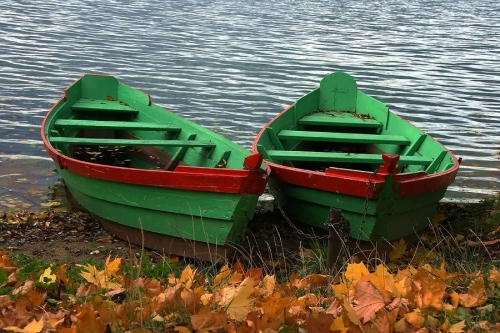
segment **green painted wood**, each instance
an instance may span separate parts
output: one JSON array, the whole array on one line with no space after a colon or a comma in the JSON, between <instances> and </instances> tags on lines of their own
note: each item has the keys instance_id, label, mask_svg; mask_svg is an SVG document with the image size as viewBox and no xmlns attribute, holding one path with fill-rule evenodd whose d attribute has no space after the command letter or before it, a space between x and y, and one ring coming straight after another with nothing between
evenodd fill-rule
<instances>
[{"instance_id":1,"label":"green painted wood","mask_svg":"<svg viewBox=\"0 0 500 333\"><path fill-rule=\"evenodd\" d=\"M410 145L410 140L403 136L391 135L366 134L350 133L319 132L315 131L306 131L284 130L278 133L278 138L282 140L294 140L313 141L336 142L361 143L374 143L372 144L380 143L387 144L406 145Z\"/></svg>"},{"instance_id":2,"label":"green painted wood","mask_svg":"<svg viewBox=\"0 0 500 333\"><path fill-rule=\"evenodd\" d=\"M172 159L165 169L170 170L174 170L177 166L186 153L188 149L188 147L186 146L182 146L173 154ZM188 135L187 140L190 141L194 141L196 137L196 134L192 134Z\"/></svg>"},{"instance_id":3,"label":"green painted wood","mask_svg":"<svg viewBox=\"0 0 500 333\"><path fill-rule=\"evenodd\" d=\"M357 87L356 81L348 74L341 72L337 72L329 75L322 79L320 85L320 93L319 108L325 110L331 110L348 112L352 112L356 111Z\"/></svg>"},{"instance_id":4,"label":"green painted wood","mask_svg":"<svg viewBox=\"0 0 500 333\"><path fill-rule=\"evenodd\" d=\"M227 162L231 154L231 151L227 151L225 152L224 152L219 160L215 163L214 167L219 168L225 168L227 164Z\"/></svg>"},{"instance_id":5,"label":"green painted wood","mask_svg":"<svg viewBox=\"0 0 500 333\"><path fill-rule=\"evenodd\" d=\"M348 196L339 193L323 191L294 185L271 179L271 185L275 192L277 202L286 212L292 221L307 225L325 229L325 223L328 219L331 206L341 210L344 218L349 223L350 237L366 241L392 241L410 235L417 231L423 230L428 226L428 222L433 216L439 201L444 195L445 189L419 195L415 197L401 198L394 196L390 203L393 208L390 213L383 210L384 203L382 198L374 198L367 201L363 198ZM392 192L392 188L388 186L385 191Z\"/></svg>"},{"instance_id":6,"label":"green painted wood","mask_svg":"<svg viewBox=\"0 0 500 333\"><path fill-rule=\"evenodd\" d=\"M431 174L435 172L436 171L438 167L444 159L445 157L448 153L447 151L441 151L435 160L429 165L425 171L427 174Z\"/></svg>"},{"instance_id":7,"label":"green painted wood","mask_svg":"<svg viewBox=\"0 0 500 333\"><path fill-rule=\"evenodd\" d=\"M133 121L108 121L90 120L68 119L57 119L53 125L57 128L81 128L104 129L136 130L150 130L159 131L180 132L181 128L177 126L170 124L149 123Z\"/></svg>"},{"instance_id":8,"label":"green painted wood","mask_svg":"<svg viewBox=\"0 0 500 333\"><path fill-rule=\"evenodd\" d=\"M149 231L181 238L223 245L229 242L240 242L242 233L247 227L247 221L252 218L258 198L256 195L198 192L194 196L192 191L164 188L157 188L153 191L147 186L110 182L80 176L65 170L58 170L65 180L68 187L79 203L91 212L103 218L128 226Z\"/></svg>"},{"instance_id":9,"label":"green painted wood","mask_svg":"<svg viewBox=\"0 0 500 333\"><path fill-rule=\"evenodd\" d=\"M94 138L85 138L63 137L52 137L49 139L52 144L67 144L88 145L131 146L155 146L178 147L195 147L214 148L215 144L209 141L172 140L147 140L137 139L139 140L131 139L116 139Z\"/></svg>"},{"instance_id":10,"label":"green painted wood","mask_svg":"<svg viewBox=\"0 0 500 333\"><path fill-rule=\"evenodd\" d=\"M258 152L263 155L264 159L270 161L272 160L268 153L267 149L262 144L258 144L257 147Z\"/></svg>"},{"instance_id":11,"label":"green painted wood","mask_svg":"<svg viewBox=\"0 0 500 333\"><path fill-rule=\"evenodd\" d=\"M126 113L136 115L139 111L132 107L128 105L118 101L103 100L87 99L82 99L72 105L72 110L75 111L104 112L102 111L111 112Z\"/></svg>"},{"instance_id":12,"label":"green painted wood","mask_svg":"<svg viewBox=\"0 0 500 333\"><path fill-rule=\"evenodd\" d=\"M266 131L269 136L269 137L273 143L275 148L279 150L283 150L284 149L282 144L276 134L272 127L268 127L266 130Z\"/></svg>"},{"instance_id":13,"label":"green painted wood","mask_svg":"<svg viewBox=\"0 0 500 333\"><path fill-rule=\"evenodd\" d=\"M311 162L351 163L376 164L384 164L381 154L363 154L347 153L325 152L303 151L291 151L268 150L267 153L270 158L274 160L283 160ZM430 165L434 161L430 158L421 156L401 156L398 164L403 165Z\"/></svg>"},{"instance_id":14,"label":"green painted wood","mask_svg":"<svg viewBox=\"0 0 500 333\"><path fill-rule=\"evenodd\" d=\"M404 152L403 150L403 155L407 156L411 156L415 154L415 153L420 147L425 139L426 139L427 135L423 134L420 134Z\"/></svg>"},{"instance_id":15,"label":"green painted wood","mask_svg":"<svg viewBox=\"0 0 500 333\"><path fill-rule=\"evenodd\" d=\"M351 113L337 113L315 112L304 117L299 120L297 124L302 125L330 126L348 127L369 128L379 129L383 128L384 125L378 121L373 119L364 119L357 117Z\"/></svg>"}]
</instances>

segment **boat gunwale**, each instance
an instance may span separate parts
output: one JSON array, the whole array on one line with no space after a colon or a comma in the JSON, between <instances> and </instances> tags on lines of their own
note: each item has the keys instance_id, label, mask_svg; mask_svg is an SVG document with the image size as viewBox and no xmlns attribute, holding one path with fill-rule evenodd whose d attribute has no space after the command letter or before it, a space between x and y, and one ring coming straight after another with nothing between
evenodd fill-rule
<instances>
[{"instance_id":1,"label":"boat gunwale","mask_svg":"<svg viewBox=\"0 0 500 333\"><path fill-rule=\"evenodd\" d=\"M82 176L108 181L136 185L220 193L234 193L260 195L264 190L271 171L266 161L259 169L248 169L242 164L241 169L232 169L191 166L179 166L173 170L160 170L138 169L87 162L75 159L59 152L51 145L45 134L47 122L56 107L67 99L67 89L81 80L82 76L69 85L64 91L63 96L56 102L52 106L45 115L41 125L41 138L46 150L53 161L61 168ZM115 77L107 74L90 74L109 77ZM257 154L250 152L247 158ZM151 99L148 95L151 104Z\"/></svg>"},{"instance_id":2,"label":"boat gunwale","mask_svg":"<svg viewBox=\"0 0 500 333\"><path fill-rule=\"evenodd\" d=\"M332 192L340 192L344 194L370 199L376 197L375 189L377 185L384 184L387 174L377 173L367 171L330 167L328 172L315 171L282 165L265 159L265 161L271 169L271 177L292 184L305 187ZM399 183L398 196L402 198L405 197L413 196L448 187L454 181L459 168L459 161L453 153L427 133L421 132L437 143L447 151L453 160L454 164L451 168L443 171L430 174L423 172L419 172L404 174L393 174L395 182ZM296 105L292 103L267 122L261 129L255 138L252 144L252 153L258 153L257 145L262 136L275 120L281 116ZM416 128L413 124L393 112L389 111L396 117ZM314 182L312 182L312 177L314 177ZM367 184L371 187L367 189Z\"/></svg>"}]
</instances>

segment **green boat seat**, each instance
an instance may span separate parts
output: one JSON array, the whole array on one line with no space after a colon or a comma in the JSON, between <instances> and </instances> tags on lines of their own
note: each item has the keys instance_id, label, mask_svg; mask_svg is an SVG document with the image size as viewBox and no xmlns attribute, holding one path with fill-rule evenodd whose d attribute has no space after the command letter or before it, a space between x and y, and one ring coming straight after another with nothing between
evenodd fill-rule
<instances>
[{"instance_id":1,"label":"green boat seat","mask_svg":"<svg viewBox=\"0 0 500 333\"><path fill-rule=\"evenodd\" d=\"M298 121L299 125L331 126L346 127L371 128L378 129L382 129L384 125L380 122L374 119L368 118L364 118L358 115L358 114L346 112L342 113L313 113L303 117Z\"/></svg>"},{"instance_id":2,"label":"green boat seat","mask_svg":"<svg viewBox=\"0 0 500 333\"><path fill-rule=\"evenodd\" d=\"M138 110L128 105L118 101L103 100L87 99L83 99L78 101L72 105L72 110L75 111L103 112L114 112L118 113L135 115L138 114Z\"/></svg>"},{"instance_id":3,"label":"green boat seat","mask_svg":"<svg viewBox=\"0 0 500 333\"><path fill-rule=\"evenodd\" d=\"M148 123L128 121L107 121L87 120L65 119L57 119L54 124L56 128L80 128L103 129L110 129L133 130L150 130L157 131L180 132L182 128L169 124Z\"/></svg>"},{"instance_id":4,"label":"green boat seat","mask_svg":"<svg viewBox=\"0 0 500 333\"><path fill-rule=\"evenodd\" d=\"M382 165L384 162L381 154L364 154L348 153L326 152L300 151L270 150L267 150L266 155L273 160L284 160L293 161L314 162L345 163L378 164ZM416 165L429 166L433 161L433 159L422 156L400 156L398 163L400 165Z\"/></svg>"},{"instance_id":5,"label":"green boat seat","mask_svg":"<svg viewBox=\"0 0 500 333\"><path fill-rule=\"evenodd\" d=\"M283 130L278 133L278 138L282 140L290 140L313 141L336 142L359 143L387 144L404 145L408 145L412 142L407 138L403 136L395 135L360 134L354 133L333 133L329 132L307 131Z\"/></svg>"},{"instance_id":6,"label":"green boat seat","mask_svg":"<svg viewBox=\"0 0 500 333\"><path fill-rule=\"evenodd\" d=\"M52 137L48 140L53 144L63 144L86 145L121 146L154 146L177 147L192 147L215 148L215 144L209 141L176 140L152 140L130 139L119 139L97 138L86 138L64 137Z\"/></svg>"}]
</instances>

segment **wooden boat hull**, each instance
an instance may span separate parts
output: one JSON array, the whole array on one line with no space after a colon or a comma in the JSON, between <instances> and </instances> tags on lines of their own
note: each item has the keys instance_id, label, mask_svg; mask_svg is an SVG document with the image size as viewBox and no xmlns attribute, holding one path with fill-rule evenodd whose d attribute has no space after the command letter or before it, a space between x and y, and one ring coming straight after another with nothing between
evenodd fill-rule
<instances>
[{"instance_id":1,"label":"wooden boat hull","mask_svg":"<svg viewBox=\"0 0 500 333\"><path fill-rule=\"evenodd\" d=\"M42 138L49 156L53 159L60 174L74 199L106 228L125 240L168 254L175 254L217 261L231 249L231 244L239 242L243 236L249 220L253 217L258 198L266 186L269 170L259 154L254 154L203 127L188 121L151 103L149 96L121 84L112 77L88 75L80 79L67 89L62 99L49 111L42 126ZM133 115L123 114L121 109L133 111ZM92 105L92 109L87 109L85 103ZM116 109L110 111L105 108L109 106ZM119 103L108 103L110 99Z\"/></svg>"},{"instance_id":2,"label":"wooden boat hull","mask_svg":"<svg viewBox=\"0 0 500 333\"><path fill-rule=\"evenodd\" d=\"M270 186L277 199L277 203L290 220L325 229L331 207L340 209L349 229L348 233L353 238L364 241L392 240L414 234L426 228L447 188L455 179L459 164L454 155L433 139L396 115L390 112L384 104L358 91L355 81L345 73L334 73L323 79L321 86L286 109L265 125L253 142L252 151L262 153L271 168Z\"/></svg>"}]
</instances>

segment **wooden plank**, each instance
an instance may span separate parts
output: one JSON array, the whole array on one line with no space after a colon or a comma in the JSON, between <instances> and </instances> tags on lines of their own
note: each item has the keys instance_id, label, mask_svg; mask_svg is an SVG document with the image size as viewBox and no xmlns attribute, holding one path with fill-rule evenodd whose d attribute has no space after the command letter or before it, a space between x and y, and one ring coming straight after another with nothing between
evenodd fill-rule
<instances>
[{"instance_id":1,"label":"wooden plank","mask_svg":"<svg viewBox=\"0 0 500 333\"><path fill-rule=\"evenodd\" d=\"M408 145L412 142L404 136L392 135L364 134L350 133L335 133L329 132L307 131L283 130L278 133L278 138L284 140L294 140L313 141L336 142L359 143L385 144Z\"/></svg>"},{"instance_id":2,"label":"wooden plank","mask_svg":"<svg viewBox=\"0 0 500 333\"><path fill-rule=\"evenodd\" d=\"M326 113L320 112L310 114L300 119L297 123L300 125L333 126L346 127L370 128L374 128L378 129L383 128L383 124L376 120L368 118L363 118L359 116L355 116L355 114L346 112L342 113L330 112Z\"/></svg>"},{"instance_id":3,"label":"wooden plank","mask_svg":"<svg viewBox=\"0 0 500 333\"><path fill-rule=\"evenodd\" d=\"M381 154L362 154L348 153L326 152L298 151L267 150L267 153L270 158L274 160L305 161L303 162L319 162L342 163L380 164L380 165L384 164ZM401 156L398 165L422 165L426 166L431 164L433 160L431 158L420 156Z\"/></svg>"},{"instance_id":4,"label":"wooden plank","mask_svg":"<svg viewBox=\"0 0 500 333\"><path fill-rule=\"evenodd\" d=\"M188 147L189 146L181 146L173 156L170 162L166 167L165 169L168 170L173 170L176 168L180 161L184 156L187 151ZM190 142L194 142L196 135L195 133L188 135L187 140Z\"/></svg>"},{"instance_id":5,"label":"wooden plank","mask_svg":"<svg viewBox=\"0 0 500 333\"><path fill-rule=\"evenodd\" d=\"M119 146L155 146L178 147L196 147L213 148L217 145L209 141L172 140L150 140L118 139L92 138L57 137L52 137L48 140L53 144L64 144L87 145Z\"/></svg>"},{"instance_id":6,"label":"wooden plank","mask_svg":"<svg viewBox=\"0 0 500 333\"><path fill-rule=\"evenodd\" d=\"M82 99L73 104L72 109L74 111L96 111L115 112L133 114L137 114L139 111L130 106L125 104L118 101L101 100L87 99Z\"/></svg>"},{"instance_id":7,"label":"wooden plank","mask_svg":"<svg viewBox=\"0 0 500 333\"><path fill-rule=\"evenodd\" d=\"M426 139L427 135L423 134L422 134L408 147L404 152L403 150L403 155L408 156L414 155L417 150L418 150L425 139Z\"/></svg>"},{"instance_id":8,"label":"wooden plank","mask_svg":"<svg viewBox=\"0 0 500 333\"><path fill-rule=\"evenodd\" d=\"M447 154L447 151L441 151L440 153L434 161L429 165L425 171L428 174L430 174L434 173L441 163Z\"/></svg>"},{"instance_id":9,"label":"wooden plank","mask_svg":"<svg viewBox=\"0 0 500 333\"><path fill-rule=\"evenodd\" d=\"M81 128L104 129L111 129L134 130L150 130L159 131L180 132L182 128L169 124L148 123L128 121L109 121L87 120L65 119L58 119L55 123L55 128Z\"/></svg>"}]
</instances>

